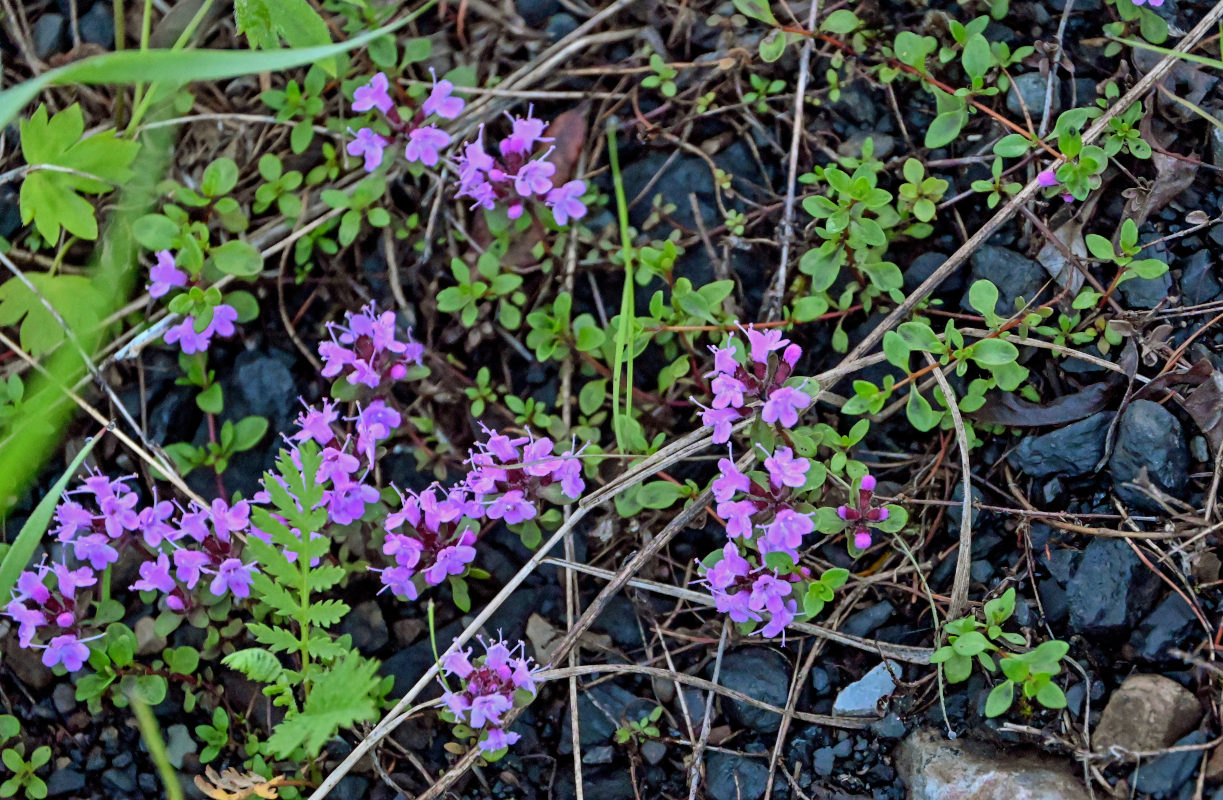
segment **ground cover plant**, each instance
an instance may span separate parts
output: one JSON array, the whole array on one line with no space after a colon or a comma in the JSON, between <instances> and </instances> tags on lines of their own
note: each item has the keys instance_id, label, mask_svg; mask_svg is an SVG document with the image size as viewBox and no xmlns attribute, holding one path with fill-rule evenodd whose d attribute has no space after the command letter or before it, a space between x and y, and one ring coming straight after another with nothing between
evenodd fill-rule
<instances>
[{"instance_id":1,"label":"ground cover plant","mask_svg":"<svg viewBox=\"0 0 1223 800\"><path fill-rule=\"evenodd\" d=\"M945 757L968 785L977 769L1049 787L1049 796L1223 797L1218 708L1223 365L1220 4L1118 0L798 3L761 0L459 3L340 0L178 4L53 0L0 6L5 79L0 177L0 689L0 797L495 797L918 798L952 796L924 767Z\"/></svg>"}]
</instances>

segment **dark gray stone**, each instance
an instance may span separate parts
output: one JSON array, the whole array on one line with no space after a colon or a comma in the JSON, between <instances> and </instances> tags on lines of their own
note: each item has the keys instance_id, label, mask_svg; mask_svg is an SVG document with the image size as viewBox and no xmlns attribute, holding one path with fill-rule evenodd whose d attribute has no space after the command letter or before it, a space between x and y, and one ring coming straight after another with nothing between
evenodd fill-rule
<instances>
[{"instance_id":1,"label":"dark gray stone","mask_svg":"<svg viewBox=\"0 0 1223 800\"><path fill-rule=\"evenodd\" d=\"M582 693L578 699L580 730L580 742L584 751L589 748L611 743L615 731L626 724L630 716L630 708L639 698L615 684L600 684ZM570 716L567 712L564 716L558 750L563 754L572 753L572 741Z\"/></svg>"},{"instance_id":2,"label":"dark gray stone","mask_svg":"<svg viewBox=\"0 0 1223 800\"><path fill-rule=\"evenodd\" d=\"M1208 303L1223 295L1223 289L1216 274L1217 270L1214 253L1205 249L1199 249L1182 262L1182 269L1179 283L1183 304L1187 306Z\"/></svg>"},{"instance_id":3,"label":"dark gray stone","mask_svg":"<svg viewBox=\"0 0 1223 800\"><path fill-rule=\"evenodd\" d=\"M54 705L58 712L65 715L70 713L76 708L75 689L69 684L64 683L56 686L52 696Z\"/></svg>"},{"instance_id":4,"label":"dark gray stone","mask_svg":"<svg viewBox=\"0 0 1223 800\"><path fill-rule=\"evenodd\" d=\"M81 40L85 42L98 45L108 50L113 48L115 41L114 17L112 8L108 5L101 3L95 3L93 7L87 12L82 13L78 20Z\"/></svg>"},{"instance_id":5,"label":"dark gray stone","mask_svg":"<svg viewBox=\"0 0 1223 800\"><path fill-rule=\"evenodd\" d=\"M836 758L831 747L824 747L816 751L813 756L812 763L813 768L818 775L826 777L831 774L835 767L836 762Z\"/></svg>"},{"instance_id":6,"label":"dark gray stone","mask_svg":"<svg viewBox=\"0 0 1223 800\"><path fill-rule=\"evenodd\" d=\"M750 759L733 753L711 752L706 755L706 789L708 797L712 800L759 800L765 792L769 771L766 761L762 759Z\"/></svg>"},{"instance_id":7,"label":"dark gray stone","mask_svg":"<svg viewBox=\"0 0 1223 800\"><path fill-rule=\"evenodd\" d=\"M1195 615L1183 598L1173 592L1168 594L1150 614L1143 619L1129 640L1130 645L1140 657L1148 661L1169 660L1168 649L1176 646L1195 626Z\"/></svg>"},{"instance_id":8,"label":"dark gray stone","mask_svg":"<svg viewBox=\"0 0 1223 800\"><path fill-rule=\"evenodd\" d=\"M515 9L524 22L532 26L539 26L545 23L550 16L561 10L559 0L515 0Z\"/></svg>"},{"instance_id":9,"label":"dark gray stone","mask_svg":"<svg viewBox=\"0 0 1223 800\"><path fill-rule=\"evenodd\" d=\"M1152 309L1167 300L1172 288L1172 276L1167 272L1156 278L1147 279L1138 277L1130 278L1119 285L1119 292L1123 298L1127 307L1135 309Z\"/></svg>"},{"instance_id":10,"label":"dark gray stone","mask_svg":"<svg viewBox=\"0 0 1223 800\"><path fill-rule=\"evenodd\" d=\"M369 600L358 604L342 619L339 628L339 633L352 635L353 646L363 654L370 655L381 649L389 640L388 629L381 610L376 601Z\"/></svg>"},{"instance_id":11,"label":"dark gray stone","mask_svg":"<svg viewBox=\"0 0 1223 800\"><path fill-rule=\"evenodd\" d=\"M136 768L130 765L127 769L109 769L102 773L101 783L104 788L116 792L125 794L135 792L137 785Z\"/></svg>"},{"instance_id":12,"label":"dark gray stone","mask_svg":"<svg viewBox=\"0 0 1223 800\"><path fill-rule=\"evenodd\" d=\"M917 256L904 271L904 283L903 287L906 292L911 292L932 275L946 260L947 256L941 252L929 251ZM938 292L954 292L963 288L962 270L957 270L939 287Z\"/></svg>"},{"instance_id":13,"label":"dark gray stone","mask_svg":"<svg viewBox=\"0 0 1223 800\"><path fill-rule=\"evenodd\" d=\"M21 216L19 202L19 193L10 186L0 187L0 237L9 238L21 227Z\"/></svg>"},{"instance_id":14,"label":"dark gray stone","mask_svg":"<svg viewBox=\"0 0 1223 800\"><path fill-rule=\"evenodd\" d=\"M1075 476L1084 475L1094 471L1096 465L1104 455L1106 438L1109 426L1114 416L1113 412L1101 412L1046 434L1024 438L1009 457L1010 462L1026 474L1041 478L1054 475Z\"/></svg>"},{"instance_id":15,"label":"dark gray stone","mask_svg":"<svg viewBox=\"0 0 1223 800\"><path fill-rule=\"evenodd\" d=\"M1009 316L1015 312L1015 298L1022 297L1027 303L1034 299L1048 278L1047 272L1040 264L1009 249L986 245L972 255L969 285L978 280L990 280L997 288L1000 295L994 310L1002 316ZM971 313L976 313L968 303L967 292L961 302L962 309Z\"/></svg>"},{"instance_id":16,"label":"dark gray stone","mask_svg":"<svg viewBox=\"0 0 1223 800\"><path fill-rule=\"evenodd\" d=\"M582 764L593 765L597 765L610 764L614 760L615 750L610 744L605 745L601 745L583 750L582 759Z\"/></svg>"},{"instance_id":17,"label":"dark gray stone","mask_svg":"<svg viewBox=\"0 0 1223 800\"><path fill-rule=\"evenodd\" d=\"M1142 763L1136 771L1133 785L1136 792L1149 794L1157 800L1172 796L1191 781L1195 770L1201 759L1202 750L1190 750L1188 751L1169 753ZM1207 741L1206 735L1200 731L1194 731L1176 742L1174 746L1199 745Z\"/></svg>"},{"instance_id":18,"label":"dark gray stone","mask_svg":"<svg viewBox=\"0 0 1223 800\"><path fill-rule=\"evenodd\" d=\"M790 666L786 659L777 652L765 648L751 647L733 651L724 657L720 677L722 685L774 706L785 707L790 681ZM723 701L725 710L732 721L763 733L771 733L778 730L781 720L780 714L733 701Z\"/></svg>"},{"instance_id":19,"label":"dark gray stone","mask_svg":"<svg viewBox=\"0 0 1223 800\"><path fill-rule=\"evenodd\" d=\"M562 12L554 15L548 22L545 30L551 41L555 43L571 33L580 25L579 20L569 13Z\"/></svg>"},{"instance_id":20,"label":"dark gray stone","mask_svg":"<svg viewBox=\"0 0 1223 800\"><path fill-rule=\"evenodd\" d=\"M641 749L642 756L647 763L654 765L661 763L667 752L667 748L665 744L656 740L651 740L642 744Z\"/></svg>"},{"instance_id":21,"label":"dark gray stone","mask_svg":"<svg viewBox=\"0 0 1223 800\"><path fill-rule=\"evenodd\" d=\"M1028 72L1013 78L1013 86L1008 92L1006 98L1006 107L1014 117L1022 119L1023 111L1020 101L1021 96L1031 118L1036 123L1041 119L1046 101L1046 92L1049 81L1048 77L1038 72ZM1055 118L1061 109L1061 82L1054 78L1053 83L1053 97L1051 109L1051 118Z\"/></svg>"},{"instance_id":22,"label":"dark gray stone","mask_svg":"<svg viewBox=\"0 0 1223 800\"><path fill-rule=\"evenodd\" d=\"M865 637L887 622L891 617L895 610L894 606L888 601L881 601L850 616L840 628L842 632L852 636Z\"/></svg>"},{"instance_id":23,"label":"dark gray stone","mask_svg":"<svg viewBox=\"0 0 1223 800\"><path fill-rule=\"evenodd\" d=\"M1118 426L1116 444L1109 462L1109 469L1117 496L1128 505L1155 512L1161 511L1161 506L1138 488L1128 484L1138 479L1143 472L1156 487L1173 496L1180 497L1188 481L1189 454L1180 423L1172 413L1159 404L1146 400L1135 400L1126 409Z\"/></svg>"},{"instance_id":24,"label":"dark gray stone","mask_svg":"<svg viewBox=\"0 0 1223 800\"><path fill-rule=\"evenodd\" d=\"M32 45L37 58L45 61L53 55L64 51L68 44L68 31L66 18L60 14L52 13L46 13L39 17L33 25L31 32Z\"/></svg>"},{"instance_id":25,"label":"dark gray stone","mask_svg":"<svg viewBox=\"0 0 1223 800\"><path fill-rule=\"evenodd\" d=\"M84 789L86 782L86 776L78 770L70 768L55 770L47 779L48 797L58 797L74 795Z\"/></svg>"},{"instance_id":26,"label":"dark gray stone","mask_svg":"<svg viewBox=\"0 0 1223 800\"><path fill-rule=\"evenodd\" d=\"M1098 636L1109 636L1127 632L1150 607L1160 584L1158 579L1142 562L1125 541L1118 539L1095 538L1085 549L1081 563L1067 587L1071 627L1080 633Z\"/></svg>"}]
</instances>

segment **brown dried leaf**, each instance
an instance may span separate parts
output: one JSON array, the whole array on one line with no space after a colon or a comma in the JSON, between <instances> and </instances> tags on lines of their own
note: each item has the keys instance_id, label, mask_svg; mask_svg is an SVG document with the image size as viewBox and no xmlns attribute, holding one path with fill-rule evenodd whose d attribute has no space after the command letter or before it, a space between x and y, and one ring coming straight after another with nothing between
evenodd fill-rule
<instances>
[{"instance_id":1,"label":"brown dried leaf","mask_svg":"<svg viewBox=\"0 0 1223 800\"><path fill-rule=\"evenodd\" d=\"M1206 381L1191 392L1186 399L1184 405L1191 417L1203 432L1216 454L1223 448L1223 374L1216 369Z\"/></svg>"},{"instance_id":2,"label":"brown dried leaf","mask_svg":"<svg viewBox=\"0 0 1223 800\"><path fill-rule=\"evenodd\" d=\"M1150 217L1156 214L1172 202L1192 185L1198 170L1198 164L1166 155L1157 151L1152 154L1151 161L1156 171L1156 179L1147 191L1136 190L1130 193L1122 219L1130 216L1139 227Z\"/></svg>"},{"instance_id":3,"label":"brown dried leaf","mask_svg":"<svg viewBox=\"0 0 1223 800\"><path fill-rule=\"evenodd\" d=\"M1122 390L1119 381L1090 384L1076 393L1058 398L1044 404L1036 404L1009 393L992 395L978 411L965 415L976 421L1013 427L1036 427L1061 425L1084 419L1111 406L1112 399Z\"/></svg>"},{"instance_id":4,"label":"brown dried leaf","mask_svg":"<svg viewBox=\"0 0 1223 800\"><path fill-rule=\"evenodd\" d=\"M205 769L205 776L195 776L194 781L197 788L212 800L245 800L253 796L269 800L275 800L278 796L278 786L285 782L285 777L281 775L268 779L253 773L243 773L235 768L228 768L219 773L210 766Z\"/></svg>"}]
</instances>

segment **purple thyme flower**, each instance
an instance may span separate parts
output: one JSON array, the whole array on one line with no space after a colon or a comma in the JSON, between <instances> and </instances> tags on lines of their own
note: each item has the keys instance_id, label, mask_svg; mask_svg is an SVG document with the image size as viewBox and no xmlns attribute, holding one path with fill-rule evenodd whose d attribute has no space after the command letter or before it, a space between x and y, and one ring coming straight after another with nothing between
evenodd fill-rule
<instances>
[{"instance_id":1,"label":"purple thyme flower","mask_svg":"<svg viewBox=\"0 0 1223 800\"><path fill-rule=\"evenodd\" d=\"M533 107L528 109L528 118L512 118L512 133L500 142L499 149L503 157L517 156L526 159L537 143L551 142L552 138L542 136L546 126L542 119L532 117Z\"/></svg>"},{"instance_id":2,"label":"purple thyme flower","mask_svg":"<svg viewBox=\"0 0 1223 800\"><path fill-rule=\"evenodd\" d=\"M750 324L747 329L743 329L750 345L750 357L754 362L763 364L768 362L768 357L771 352L783 348L790 343L788 339L783 339L780 331L776 329L770 329L758 331Z\"/></svg>"},{"instance_id":3,"label":"purple thyme flower","mask_svg":"<svg viewBox=\"0 0 1223 800\"><path fill-rule=\"evenodd\" d=\"M118 561L118 551L109 545L111 540L104 534L100 533L93 533L73 540L73 552L77 560L88 562L94 570L101 571L109 565Z\"/></svg>"},{"instance_id":4,"label":"purple thyme flower","mask_svg":"<svg viewBox=\"0 0 1223 800\"><path fill-rule=\"evenodd\" d=\"M176 584L170 572L171 568L169 557L163 552L158 554L157 561L147 561L141 564L139 569L140 579L131 584L130 588L137 591L157 591L168 594L174 590Z\"/></svg>"},{"instance_id":5,"label":"purple thyme flower","mask_svg":"<svg viewBox=\"0 0 1223 800\"><path fill-rule=\"evenodd\" d=\"M321 446L329 445L336 437L331 427L339 418L339 413L335 408L335 404L329 399L324 399L320 409L307 405L302 401L306 410L296 418L295 423L300 430L288 438L298 444L311 439Z\"/></svg>"},{"instance_id":6,"label":"purple thyme flower","mask_svg":"<svg viewBox=\"0 0 1223 800\"><path fill-rule=\"evenodd\" d=\"M802 544L803 537L814 531L815 527L810 516L787 508L778 511L774 519L765 528L764 536L759 542L761 552L785 552L798 562L798 550Z\"/></svg>"},{"instance_id":7,"label":"purple thyme flower","mask_svg":"<svg viewBox=\"0 0 1223 800\"><path fill-rule=\"evenodd\" d=\"M387 139L370 128L362 128L353 132L355 138L346 145L346 152L351 156L364 158L364 170L371 173L381 165L384 157L384 152L389 143Z\"/></svg>"},{"instance_id":8,"label":"purple thyme flower","mask_svg":"<svg viewBox=\"0 0 1223 800\"><path fill-rule=\"evenodd\" d=\"M151 282L148 288L150 296L154 298L162 297L172 289L186 287L189 278L186 273L176 268L173 254L166 250L156 252L157 263L150 271Z\"/></svg>"},{"instance_id":9,"label":"purple thyme flower","mask_svg":"<svg viewBox=\"0 0 1223 800\"><path fill-rule=\"evenodd\" d=\"M388 79L384 73L378 71L369 82L354 91L354 101L352 105L353 112L362 113L376 108L384 114L389 114L392 110L394 105L388 93L389 83Z\"/></svg>"},{"instance_id":10,"label":"purple thyme flower","mask_svg":"<svg viewBox=\"0 0 1223 800\"><path fill-rule=\"evenodd\" d=\"M514 179L514 189L522 198L528 198L534 195L545 195L554 188L551 176L556 173L556 166L548 161L541 159L527 162L520 167Z\"/></svg>"},{"instance_id":11,"label":"purple thyme flower","mask_svg":"<svg viewBox=\"0 0 1223 800\"><path fill-rule=\"evenodd\" d=\"M794 458L792 449L788 447L780 447L775 450L773 454L765 458L764 465L769 474L770 482L775 489L785 485L796 489L802 487L806 481L806 474L811 466L807 458Z\"/></svg>"},{"instance_id":12,"label":"purple thyme flower","mask_svg":"<svg viewBox=\"0 0 1223 800\"><path fill-rule=\"evenodd\" d=\"M751 485L750 479L737 468L733 461L728 458L723 458L718 460L719 477L713 481L712 488L715 499L719 502L724 502L730 500L736 492L748 492Z\"/></svg>"},{"instance_id":13,"label":"purple thyme flower","mask_svg":"<svg viewBox=\"0 0 1223 800\"><path fill-rule=\"evenodd\" d=\"M370 303L358 312L345 312L346 325L331 323L326 324L333 340L320 343L318 351L325 364L320 375L330 378L346 373L349 384L365 385L372 389L379 389L385 383L391 383L405 378L410 364L423 364L424 346L411 339L411 328L407 332L406 341L396 340L395 313L389 310L379 314L374 304Z\"/></svg>"},{"instance_id":14,"label":"purple thyme flower","mask_svg":"<svg viewBox=\"0 0 1223 800\"><path fill-rule=\"evenodd\" d=\"M783 427L790 428L794 427L798 421L798 412L806 409L811 403L811 398L805 393L791 387L782 386L776 389L769 395L762 408L761 417L764 422L771 424L780 423Z\"/></svg>"},{"instance_id":15,"label":"purple thyme flower","mask_svg":"<svg viewBox=\"0 0 1223 800\"><path fill-rule=\"evenodd\" d=\"M435 126L422 126L411 131L408 136L409 140L405 150L405 157L410 162L418 161L426 166L435 166L440 160L439 151L449 145L451 140L450 135Z\"/></svg>"},{"instance_id":16,"label":"purple thyme flower","mask_svg":"<svg viewBox=\"0 0 1223 800\"><path fill-rule=\"evenodd\" d=\"M227 304L219 304L213 308L213 317L203 329L197 331L198 322L194 316L188 316L180 323L170 328L164 335L164 339L167 344L178 343L183 352L188 355L207 350L214 335L226 337L231 336L235 333L234 323L237 319L237 310Z\"/></svg>"},{"instance_id":17,"label":"purple thyme flower","mask_svg":"<svg viewBox=\"0 0 1223 800\"><path fill-rule=\"evenodd\" d=\"M1037 178L1038 183L1041 187L1050 188L1059 184L1059 182L1053 169L1047 169L1038 173Z\"/></svg>"},{"instance_id":18,"label":"purple thyme flower","mask_svg":"<svg viewBox=\"0 0 1223 800\"><path fill-rule=\"evenodd\" d=\"M209 591L217 597L222 597L226 591L232 592L235 597L242 598L248 597L254 571L254 564L243 564L239 558L227 558L219 565L216 575L210 584Z\"/></svg>"},{"instance_id":19,"label":"purple thyme flower","mask_svg":"<svg viewBox=\"0 0 1223 800\"><path fill-rule=\"evenodd\" d=\"M447 688L441 699L456 723L462 723L480 732L480 749L486 752L496 752L516 742L519 736L503 730L502 717L514 708L515 692L519 690L535 695L535 677L540 668L521 652L526 648L520 641L512 649L503 641L482 641L486 651L485 656L472 658L468 649L444 654L439 663L439 678ZM445 678L457 679L459 685L453 689L447 686Z\"/></svg>"},{"instance_id":20,"label":"purple thyme flower","mask_svg":"<svg viewBox=\"0 0 1223 800\"><path fill-rule=\"evenodd\" d=\"M453 96L454 86L452 82L448 80L437 81L434 71L430 67L430 72L435 81L432 91L421 107L421 111L427 116L433 114L446 119L456 119L464 109L464 101L460 98Z\"/></svg>"},{"instance_id":21,"label":"purple thyme flower","mask_svg":"<svg viewBox=\"0 0 1223 800\"><path fill-rule=\"evenodd\" d=\"M53 637L45 647L42 657L42 663L49 669L61 664L68 672L75 672L80 670L89 657L90 653L89 647L82 642L77 636L69 633Z\"/></svg>"},{"instance_id":22,"label":"purple thyme flower","mask_svg":"<svg viewBox=\"0 0 1223 800\"><path fill-rule=\"evenodd\" d=\"M564 184L551 189L546 196L546 205L552 210L554 219L558 226L565 226L570 220L583 218L587 212L587 207L580 199L586 191L586 183L581 180L571 180Z\"/></svg>"},{"instance_id":23,"label":"purple thyme flower","mask_svg":"<svg viewBox=\"0 0 1223 800\"><path fill-rule=\"evenodd\" d=\"M188 590L193 589L199 581L204 567L211 563L211 559L206 553L194 550L184 549L178 549L173 552L173 558L175 566L175 577L185 585Z\"/></svg>"},{"instance_id":24,"label":"purple thyme flower","mask_svg":"<svg viewBox=\"0 0 1223 800\"><path fill-rule=\"evenodd\" d=\"M434 564L424 571L425 580L430 585L437 585L441 583L450 575L461 575L466 571L468 564L475 560L476 550L472 545L476 542L475 532L469 529L464 531L459 540L456 544L444 548L438 553Z\"/></svg>"}]
</instances>

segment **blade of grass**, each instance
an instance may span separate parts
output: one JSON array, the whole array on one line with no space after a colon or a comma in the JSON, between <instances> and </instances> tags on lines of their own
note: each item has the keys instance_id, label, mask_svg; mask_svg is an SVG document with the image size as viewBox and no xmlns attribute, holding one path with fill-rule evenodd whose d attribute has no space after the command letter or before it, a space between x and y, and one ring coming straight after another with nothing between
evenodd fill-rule
<instances>
[{"instance_id":1,"label":"blade of grass","mask_svg":"<svg viewBox=\"0 0 1223 800\"><path fill-rule=\"evenodd\" d=\"M146 748L157 769L163 783L167 800L183 800L184 795L175 770L168 757L166 746L157 721L149 706L137 697L129 696L129 700L136 717Z\"/></svg>"},{"instance_id":2,"label":"blade of grass","mask_svg":"<svg viewBox=\"0 0 1223 800\"><path fill-rule=\"evenodd\" d=\"M0 93L0 127L8 124L44 89L50 86L74 84L136 84L147 80L150 74L171 76L182 82L225 79L253 73L277 71L312 63L361 47L373 40L402 28L436 4L437 0L430 0L405 18L344 42L324 46L255 52L249 51L194 50L180 51L162 49L112 52L92 57L51 70Z\"/></svg>"},{"instance_id":3,"label":"blade of grass","mask_svg":"<svg viewBox=\"0 0 1223 800\"><path fill-rule=\"evenodd\" d=\"M1164 48L1138 40L1113 36L1107 36L1109 40L1134 47L1152 51L1167 55L1172 55L1179 59L1203 65L1216 69L1223 70L1223 60L1215 59L1190 53Z\"/></svg>"},{"instance_id":4,"label":"blade of grass","mask_svg":"<svg viewBox=\"0 0 1223 800\"><path fill-rule=\"evenodd\" d=\"M0 598L9 598L20 574L25 570L50 523L55 509L68 483L105 431L101 431L87 442L47 494L41 500L22 527L15 540L0 561Z\"/></svg>"},{"instance_id":5,"label":"blade of grass","mask_svg":"<svg viewBox=\"0 0 1223 800\"><path fill-rule=\"evenodd\" d=\"M614 345L612 386L613 402L613 427L619 451L624 454L631 450L627 445L627 427L632 421L633 356L634 342L633 329L635 321L633 258L628 220L627 204L620 170L614 123L609 120L606 131L609 161L614 189L621 236L621 251L625 271L619 318ZM624 416L621 415L619 399L621 387L622 364L626 364L627 378Z\"/></svg>"}]
</instances>

